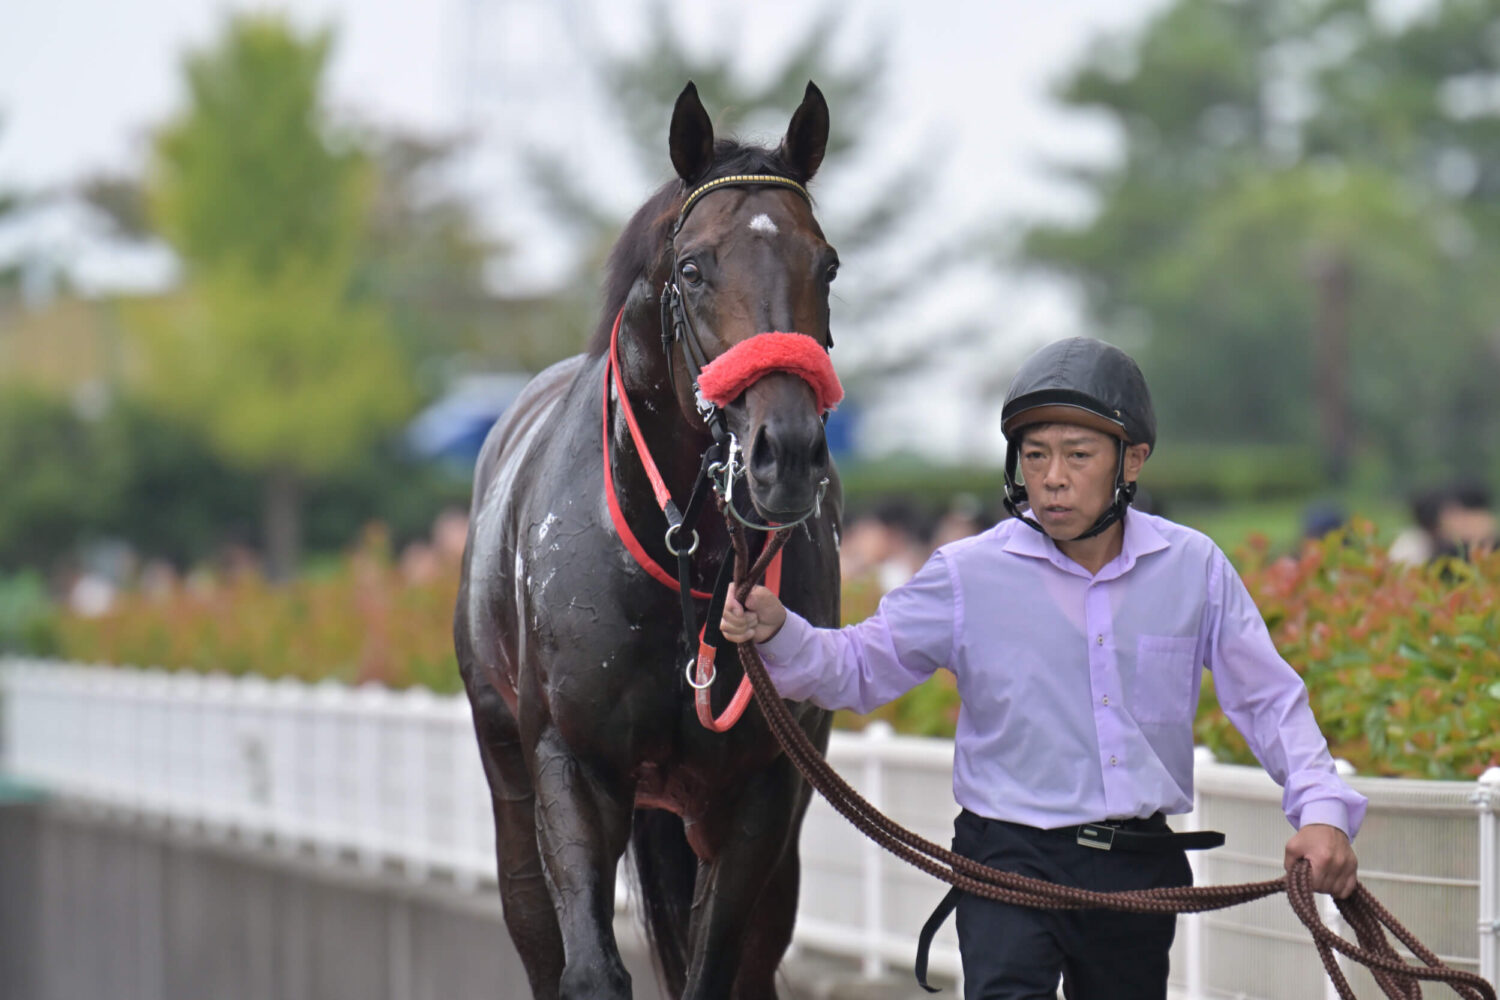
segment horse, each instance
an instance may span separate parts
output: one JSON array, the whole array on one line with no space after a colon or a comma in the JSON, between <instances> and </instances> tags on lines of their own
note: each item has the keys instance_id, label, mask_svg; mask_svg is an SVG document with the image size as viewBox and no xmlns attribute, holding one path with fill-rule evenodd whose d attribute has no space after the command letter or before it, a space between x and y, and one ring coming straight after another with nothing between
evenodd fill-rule
<instances>
[{"instance_id":1,"label":"horse","mask_svg":"<svg viewBox=\"0 0 1500 1000\"><path fill-rule=\"evenodd\" d=\"M694 489L716 435L708 411L733 438L718 473L738 516L748 524L795 524L783 549L782 600L818 626L839 622L838 532L842 497L823 431L827 402L804 373L764 371L717 407L705 403L694 375L737 348L790 337L828 364L830 288L839 260L816 222L806 186L823 160L830 125L826 101L812 82L775 149L717 138L691 81L674 105L667 143L676 178L658 189L627 222L608 260L602 317L587 350L538 374L489 433L476 464L471 518L454 621L455 646L492 800L504 918L536 998L625 998L632 990L613 932L617 867L628 846L633 857L641 914L661 984L685 1000L775 998L774 976L793 933L799 882L798 836L810 792L756 710L724 733L700 725L684 662L684 614L702 615L717 571L730 556L731 532L713 516L673 532L677 504ZM790 703L804 732L825 750L830 715L811 705ZM741 671L733 656L718 657L717 701ZM685 606L667 566L680 565L692 596Z\"/></svg>"}]
</instances>

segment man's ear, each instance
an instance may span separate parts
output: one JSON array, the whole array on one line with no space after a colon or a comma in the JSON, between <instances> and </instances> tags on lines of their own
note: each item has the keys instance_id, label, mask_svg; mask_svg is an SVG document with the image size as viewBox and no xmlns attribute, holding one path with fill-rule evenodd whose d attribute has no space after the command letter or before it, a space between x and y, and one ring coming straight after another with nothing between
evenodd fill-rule
<instances>
[{"instance_id":1,"label":"man's ear","mask_svg":"<svg viewBox=\"0 0 1500 1000\"><path fill-rule=\"evenodd\" d=\"M1151 445L1144 443L1139 443L1128 446L1125 453L1124 470L1124 478L1128 483L1136 480L1143 466L1151 451Z\"/></svg>"}]
</instances>

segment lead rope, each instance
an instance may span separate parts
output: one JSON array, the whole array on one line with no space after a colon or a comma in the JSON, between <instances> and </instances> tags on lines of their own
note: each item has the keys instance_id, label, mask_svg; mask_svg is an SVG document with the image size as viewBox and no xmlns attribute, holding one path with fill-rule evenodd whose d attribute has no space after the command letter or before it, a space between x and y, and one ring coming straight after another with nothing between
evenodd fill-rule
<instances>
[{"instance_id":1,"label":"lead rope","mask_svg":"<svg viewBox=\"0 0 1500 1000\"><path fill-rule=\"evenodd\" d=\"M1358 945L1348 941L1323 924L1311 885L1311 866L1304 858L1287 875L1273 880L1232 885L1099 892L1060 885L992 868L954 853L900 826L873 806L832 769L795 720L770 680L752 640L739 644L740 659L765 719L787 756L820 794L861 832L913 866L957 888L986 899L1037 908L1102 908L1142 913L1193 913L1220 909L1284 892L1294 912L1310 932L1323 964L1343 1000L1358 1000L1334 957L1336 951L1367 967L1389 1000L1419 1000L1421 980L1443 982L1466 1000L1497 1000L1495 989L1478 975L1447 967L1435 953L1423 946L1361 883L1348 899L1336 900L1338 909L1358 937ZM742 527L729 520L736 555L735 583L737 599L743 604L771 558L787 540L787 531L774 533L753 567L749 566L748 547ZM1407 964L1387 939L1383 929L1389 929L1426 967Z\"/></svg>"}]
</instances>

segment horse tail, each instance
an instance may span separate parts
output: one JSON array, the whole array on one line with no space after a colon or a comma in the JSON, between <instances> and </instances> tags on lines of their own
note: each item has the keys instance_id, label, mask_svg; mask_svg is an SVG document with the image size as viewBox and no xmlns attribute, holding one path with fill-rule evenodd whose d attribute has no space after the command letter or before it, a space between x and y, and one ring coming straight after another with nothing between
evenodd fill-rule
<instances>
[{"instance_id":1,"label":"horse tail","mask_svg":"<svg viewBox=\"0 0 1500 1000\"><path fill-rule=\"evenodd\" d=\"M631 839L631 852L634 862L634 892L658 973L669 997L680 997L685 986L689 949L688 932L699 859L688 844L681 817L660 809L638 809L634 812Z\"/></svg>"}]
</instances>

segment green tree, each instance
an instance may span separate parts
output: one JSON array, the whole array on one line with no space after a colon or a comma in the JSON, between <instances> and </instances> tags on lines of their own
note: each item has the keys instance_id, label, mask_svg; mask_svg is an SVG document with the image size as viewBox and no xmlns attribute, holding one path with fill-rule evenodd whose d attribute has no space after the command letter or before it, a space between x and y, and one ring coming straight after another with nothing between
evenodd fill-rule
<instances>
[{"instance_id":1,"label":"green tree","mask_svg":"<svg viewBox=\"0 0 1500 1000\"><path fill-rule=\"evenodd\" d=\"M252 15L233 18L218 45L187 57L188 109L157 136L147 187L152 220L184 260L188 289L169 321L146 330L152 396L168 411L200 427L224 459L259 476L264 484L264 525L269 568L277 578L293 572L299 557L302 488L308 478L356 461L381 434L409 413L413 391L386 311L355 293L355 280L372 194L372 170L352 138L334 128L320 97L332 38L327 30L301 37L278 16Z\"/></svg>"},{"instance_id":2,"label":"green tree","mask_svg":"<svg viewBox=\"0 0 1500 1000\"><path fill-rule=\"evenodd\" d=\"M1493 63L1479 39L1496 20L1496 3L1440 2L1429 18L1394 27L1363 0L1178 0L1134 35L1103 40L1058 91L1066 106L1100 112L1118 128L1124 154L1111 167L1073 167L1070 174L1094 199L1098 212L1082 224L1039 226L1024 241L1025 259L1076 278L1098 332L1137 350L1153 379L1166 434L1206 441L1272 441L1320 448L1330 478L1343 477L1358 450L1434 473L1490 452L1498 417L1490 406L1476 412L1471 403L1488 398L1500 372L1488 344L1498 301L1485 276L1494 263L1480 235L1494 211L1475 200L1478 179L1460 194L1450 180L1491 169L1497 121L1493 111L1462 122L1442 110L1455 80Z\"/></svg>"}]
</instances>

